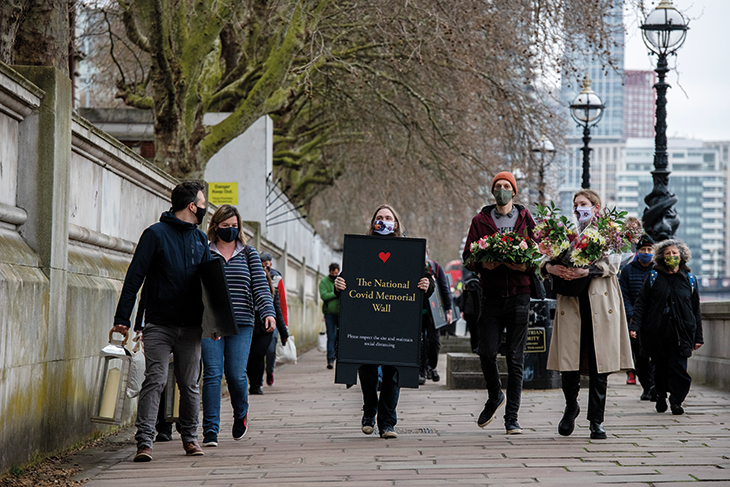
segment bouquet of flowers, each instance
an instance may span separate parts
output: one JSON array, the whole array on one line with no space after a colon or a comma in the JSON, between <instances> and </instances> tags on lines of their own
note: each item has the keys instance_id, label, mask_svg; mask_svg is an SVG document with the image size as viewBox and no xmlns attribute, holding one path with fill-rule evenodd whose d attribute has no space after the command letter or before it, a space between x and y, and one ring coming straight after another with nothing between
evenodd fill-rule
<instances>
[{"instance_id":1,"label":"bouquet of flowers","mask_svg":"<svg viewBox=\"0 0 730 487\"><path fill-rule=\"evenodd\" d=\"M570 253L570 262L577 267L584 267L589 265L607 255L608 247L606 238L601 233L598 229L593 226L589 226L583 231L573 243L573 247Z\"/></svg>"},{"instance_id":2,"label":"bouquet of flowers","mask_svg":"<svg viewBox=\"0 0 730 487\"><path fill-rule=\"evenodd\" d=\"M578 234L573 225L567 217L560 214L561 210L552 201L549 206L543 206L538 204L537 221L533 233L536 240L540 242L538 245L538 251L543 255L550 259L556 259L566 252L570 247L572 242L577 238Z\"/></svg>"},{"instance_id":3,"label":"bouquet of flowers","mask_svg":"<svg viewBox=\"0 0 730 487\"><path fill-rule=\"evenodd\" d=\"M533 264L539 259L540 254L535 245L529 237L525 236L521 236L514 232L509 232L502 234L497 233L490 236L485 236L471 244L471 254L465 263L467 264L491 261L513 263L517 264L526 263L528 266Z\"/></svg>"},{"instance_id":4,"label":"bouquet of flowers","mask_svg":"<svg viewBox=\"0 0 730 487\"><path fill-rule=\"evenodd\" d=\"M638 241L643 231L640 220L636 218L625 219L627 212L611 208L605 209L601 216L594 220L579 234L573 225L565 216L560 215L560 210L551 201L550 206L538 206L538 221L534 233L536 239L541 240L537 250L551 260L559 260L568 265L579 267L585 267L614 252L625 252L629 250L632 242Z\"/></svg>"}]
</instances>

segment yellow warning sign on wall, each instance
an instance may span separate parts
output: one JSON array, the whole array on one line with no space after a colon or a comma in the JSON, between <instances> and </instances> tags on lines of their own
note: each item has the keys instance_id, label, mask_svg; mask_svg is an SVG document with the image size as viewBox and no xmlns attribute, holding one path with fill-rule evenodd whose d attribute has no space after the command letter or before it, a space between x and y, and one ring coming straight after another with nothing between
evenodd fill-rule
<instances>
[{"instance_id":1,"label":"yellow warning sign on wall","mask_svg":"<svg viewBox=\"0 0 730 487\"><path fill-rule=\"evenodd\" d=\"M213 204L217 206L224 204L237 205L238 203L238 183L234 182L224 183L209 183L208 188L208 200Z\"/></svg>"}]
</instances>

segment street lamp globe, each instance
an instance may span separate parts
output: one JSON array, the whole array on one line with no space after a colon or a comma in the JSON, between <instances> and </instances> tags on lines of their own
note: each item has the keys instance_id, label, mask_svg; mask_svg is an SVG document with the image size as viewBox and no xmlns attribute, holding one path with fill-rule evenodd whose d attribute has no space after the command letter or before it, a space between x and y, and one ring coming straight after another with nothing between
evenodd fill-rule
<instances>
[{"instance_id":1,"label":"street lamp globe","mask_svg":"<svg viewBox=\"0 0 730 487\"><path fill-rule=\"evenodd\" d=\"M548 155L548 157L554 157L555 153L555 148L553 143L543 134L538 142L532 149L532 152L536 154Z\"/></svg>"},{"instance_id":2,"label":"street lamp globe","mask_svg":"<svg viewBox=\"0 0 730 487\"><path fill-rule=\"evenodd\" d=\"M688 28L688 22L680 12L676 10L671 0L662 0L658 6L648 15L641 27L644 42L649 49L656 54L661 55L665 55L674 52L681 47L685 39Z\"/></svg>"},{"instance_id":3,"label":"street lamp globe","mask_svg":"<svg viewBox=\"0 0 730 487\"><path fill-rule=\"evenodd\" d=\"M596 125L600 120L603 114L605 107L600 98L591 88L591 80L586 73L583 82L583 89L574 100L570 107L572 118L580 125L586 126L589 125Z\"/></svg>"}]
</instances>

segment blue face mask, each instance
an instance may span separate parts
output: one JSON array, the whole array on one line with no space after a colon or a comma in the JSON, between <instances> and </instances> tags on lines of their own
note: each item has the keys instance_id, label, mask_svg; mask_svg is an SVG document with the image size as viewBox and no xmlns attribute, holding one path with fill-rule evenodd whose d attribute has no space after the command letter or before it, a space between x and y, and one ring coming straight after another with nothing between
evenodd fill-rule
<instances>
[{"instance_id":1,"label":"blue face mask","mask_svg":"<svg viewBox=\"0 0 730 487\"><path fill-rule=\"evenodd\" d=\"M217 236L223 241L229 243L234 241L237 237L239 233L239 229L234 227L229 227L227 228L217 228L216 231Z\"/></svg>"},{"instance_id":2,"label":"blue face mask","mask_svg":"<svg viewBox=\"0 0 730 487\"><path fill-rule=\"evenodd\" d=\"M637 259L640 263L645 265L649 264L652 260L653 258L653 254L650 254L641 253L637 254Z\"/></svg>"}]
</instances>

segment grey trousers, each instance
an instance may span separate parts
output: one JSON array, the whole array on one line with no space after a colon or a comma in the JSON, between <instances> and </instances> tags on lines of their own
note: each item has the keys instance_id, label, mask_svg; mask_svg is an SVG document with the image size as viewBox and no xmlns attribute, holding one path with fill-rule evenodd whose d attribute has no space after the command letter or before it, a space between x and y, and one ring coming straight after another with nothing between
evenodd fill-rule
<instances>
[{"instance_id":1,"label":"grey trousers","mask_svg":"<svg viewBox=\"0 0 730 487\"><path fill-rule=\"evenodd\" d=\"M135 437L138 449L143 447L152 448L161 394L165 386L168 372L170 352L174 355L175 374L180 394L179 420L178 424L183 443L196 441L200 402L199 385L201 366L201 340L202 330L201 326L181 327L156 325L148 322L145 327L143 334L146 365L145 378L139 396L136 424L137 430Z\"/></svg>"}]
</instances>

